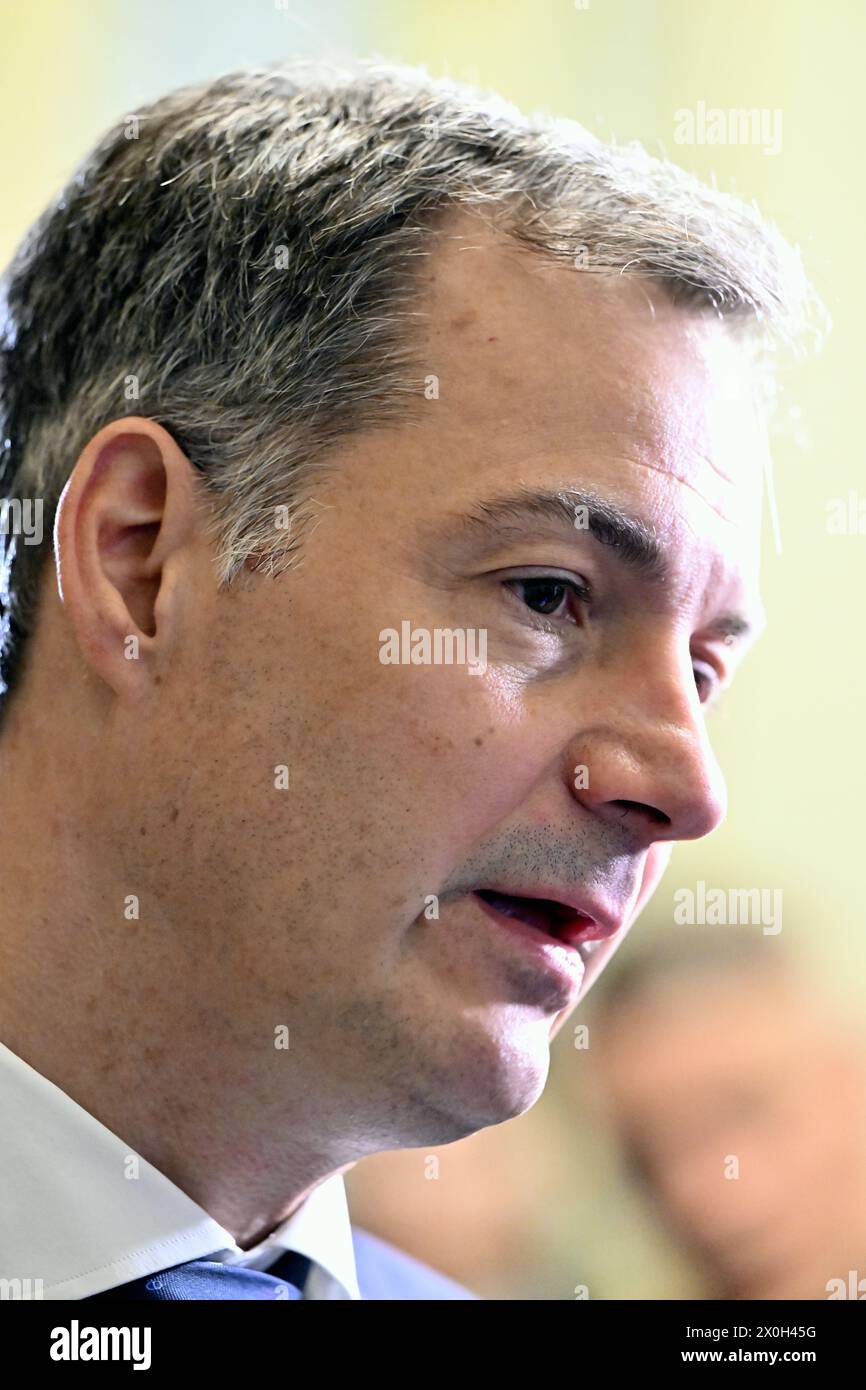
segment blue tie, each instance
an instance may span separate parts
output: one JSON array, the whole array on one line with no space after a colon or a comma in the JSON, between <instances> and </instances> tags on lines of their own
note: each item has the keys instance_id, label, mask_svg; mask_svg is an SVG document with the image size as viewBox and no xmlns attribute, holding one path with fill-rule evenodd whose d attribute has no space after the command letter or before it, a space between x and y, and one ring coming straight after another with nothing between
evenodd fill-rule
<instances>
[{"instance_id":1,"label":"blue tie","mask_svg":"<svg viewBox=\"0 0 866 1390\"><path fill-rule=\"evenodd\" d=\"M111 1300L164 1301L256 1299L274 1301L297 1301L303 1299L303 1288L311 1263L310 1258L293 1251L285 1251L267 1272L214 1261L197 1260L178 1265L88 1297L82 1301Z\"/></svg>"}]
</instances>

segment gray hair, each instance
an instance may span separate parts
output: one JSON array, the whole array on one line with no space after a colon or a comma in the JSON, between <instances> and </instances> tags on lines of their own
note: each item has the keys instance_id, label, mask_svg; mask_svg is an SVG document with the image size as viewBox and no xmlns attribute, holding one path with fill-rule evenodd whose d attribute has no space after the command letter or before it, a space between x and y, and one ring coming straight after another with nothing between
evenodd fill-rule
<instances>
[{"instance_id":1,"label":"gray hair","mask_svg":"<svg viewBox=\"0 0 866 1390\"><path fill-rule=\"evenodd\" d=\"M449 208L477 209L524 247L585 271L642 275L663 285L676 303L749 322L753 330L791 343L802 335L815 301L796 251L749 205L707 186L636 145L603 144L574 122L525 116L500 98L405 67L361 62L345 67L300 63L237 72L168 95L110 129L28 233L0 286L0 484L5 498L41 498L49 537L60 495L82 447L104 424L128 414L145 415L167 428L201 476L220 585L227 585L250 557L270 574L292 561L315 507L312 483L336 442L355 431L412 418L425 389L412 328L418 319L413 270L431 249L434 227ZM12 687L33 622L45 547L0 536L0 657L4 690Z\"/></svg>"}]
</instances>

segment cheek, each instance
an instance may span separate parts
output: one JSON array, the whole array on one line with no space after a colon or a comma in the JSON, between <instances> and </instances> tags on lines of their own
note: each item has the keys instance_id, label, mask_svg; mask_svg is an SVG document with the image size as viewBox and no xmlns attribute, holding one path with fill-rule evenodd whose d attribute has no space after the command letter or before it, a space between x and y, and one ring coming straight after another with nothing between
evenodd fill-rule
<instances>
[{"instance_id":1,"label":"cheek","mask_svg":"<svg viewBox=\"0 0 866 1390\"><path fill-rule=\"evenodd\" d=\"M391 667L376 676L374 698L364 714L356 710L342 723L344 757L355 767L350 787L343 790L337 815L343 841L365 851L358 868L349 860L355 887L360 873L375 895L384 896L384 911L405 913L407 904L421 905L426 894L439 892L476 847L494 837L499 825L513 821L543 774L545 765L533 749L534 723L504 707L488 675L472 676L451 668Z\"/></svg>"},{"instance_id":2,"label":"cheek","mask_svg":"<svg viewBox=\"0 0 866 1390\"><path fill-rule=\"evenodd\" d=\"M418 749L434 791L434 799L447 811L442 823L429 822L430 831L448 836L451 824L460 843L486 832L520 808L546 777L553 777L561 759L563 740L538 710L529 710L524 692L500 672L491 669L477 677L441 672L432 698L419 692L417 675L412 690L405 692L407 708L423 709L428 752Z\"/></svg>"},{"instance_id":3,"label":"cheek","mask_svg":"<svg viewBox=\"0 0 866 1390\"><path fill-rule=\"evenodd\" d=\"M552 734L552 722L527 709L524 697L518 697L513 684L491 669L476 677L453 668L388 667L376 680L376 700L367 717L355 727L354 736L360 740L369 772L366 795L379 802L384 794L401 813L404 844L415 841L429 868L432 855L439 874L447 875L475 842L489 836L498 824L514 817L543 781L556 775L563 742Z\"/></svg>"}]
</instances>

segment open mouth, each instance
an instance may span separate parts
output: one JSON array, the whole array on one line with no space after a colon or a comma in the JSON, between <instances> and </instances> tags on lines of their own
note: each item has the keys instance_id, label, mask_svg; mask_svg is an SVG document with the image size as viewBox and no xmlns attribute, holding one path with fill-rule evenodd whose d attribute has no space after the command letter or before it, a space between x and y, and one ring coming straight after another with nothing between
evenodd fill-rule
<instances>
[{"instance_id":1,"label":"open mouth","mask_svg":"<svg viewBox=\"0 0 866 1390\"><path fill-rule=\"evenodd\" d=\"M521 921L542 931L564 944L575 944L581 941L594 939L599 933L598 925L593 918L577 912L567 904L550 899L523 897L485 889L475 890L475 895L500 914Z\"/></svg>"}]
</instances>

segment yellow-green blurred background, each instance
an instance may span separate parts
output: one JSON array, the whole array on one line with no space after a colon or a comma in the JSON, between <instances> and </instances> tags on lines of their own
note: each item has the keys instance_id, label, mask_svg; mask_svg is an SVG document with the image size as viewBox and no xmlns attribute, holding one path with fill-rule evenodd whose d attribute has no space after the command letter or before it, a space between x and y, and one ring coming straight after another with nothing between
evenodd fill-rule
<instances>
[{"instance_id":1,"label":"yellow-green blurred background","mask_svg":"<svg viewBox=\"0 0 866 1390\"><path fill-rule=\"evenodd\" d=\"M866 940L862 910L864 625L861 607L866 575L866 535L828 533L827 500L866 493L862 435L864 286L863 55L866 50L866 5L854 0L589 0L290 0L286 7L271 0L152 0L144 6L109 0L4 0L0 21L0 187L0 259L5 263L23 232L105 125L174 86L249 63L294 56L379 56L499 90L523 108L573 117L604 137L632 140L757 203L803 251L808 270L833 318L833 329L820 356L784 373L787 404L774 456L782 553L766 529L764 591L771 624L715 723L715 743L730 786L729 818L709 841L678 848L669 874L619 956L652 948L653 934L672 919L672 884L770 885L784 888L784 941L798 952L806 987L857 1017L866 1001ZM564 1298L583 1280L599 1298L686 1297L700 1286L628 1179L592 1109L578 1101L591 1054L574 1049L570 1025L556 1041L551 1085L532 1113L438 1152L439 1177L431 1181L427 1152L369 1160L348 1177L356 1218L402 1240L489 1296ZM676 110L719 106L782 112L782 150L770 155L759 145L678 145L674 140ZM500 1250L491 1243L494 1225L504 1235Z\"/></svg>"}]
</instances>

